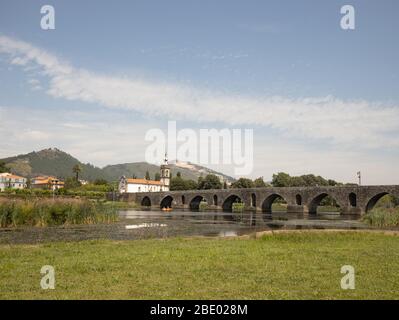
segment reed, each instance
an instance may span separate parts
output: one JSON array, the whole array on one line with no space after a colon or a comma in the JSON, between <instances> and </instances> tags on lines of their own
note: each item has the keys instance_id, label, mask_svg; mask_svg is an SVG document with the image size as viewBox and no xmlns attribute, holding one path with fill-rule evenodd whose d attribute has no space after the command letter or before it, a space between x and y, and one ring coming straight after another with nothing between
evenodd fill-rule
<instances>
[{"instance_id":1,"label":"reed","mask_svg":"<svg viewBox=\"0 0 399 320\"><path fill-rule=\"evenodd\" d=\"M364 216L363 216L362 220L368 224L372 226L379 227L394 227L399 226L399 207L395 207L397 208L376 208L372 210Z\"/></svg>"},{"instance_id":2,"label":"reed","mask_svg":"<svg viewBox=\"0 0 399 320\"><path fill-rule=\"evenodd\" d=\"M117 211L115 207L104 204L98 201L93 201L78 199L46 199L40 198L35 200L11 199L0 199L0 227L35 226L47 226L58 225L81 224L110 223L117 220Z\"/></svg>"}]
</instances>

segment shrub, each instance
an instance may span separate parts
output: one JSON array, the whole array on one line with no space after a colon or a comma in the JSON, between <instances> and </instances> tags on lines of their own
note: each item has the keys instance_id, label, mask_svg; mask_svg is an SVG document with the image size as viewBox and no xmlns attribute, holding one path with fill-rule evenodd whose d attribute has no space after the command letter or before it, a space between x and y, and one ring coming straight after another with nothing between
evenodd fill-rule
<instances>
[{"instance_id":1,"label":"shrub","mask_svg":"<svg viewBox=\"0 0 399 320\"><path fill-rule=\"evenodd\" d=\"M242 202L236 202L232 204L232 212L235 213L242 213L244 210L244 203Z\"/></svg>"},{"instance_id":2,"label":"shrub","mask_svg":"<svg viewBox=\"0 0 399 320\"><path fill-rule=\"evenodd\" d=\"M206 211L208 208L208 203L203 199L199 204L199 211Z\"/></svg>"}]
</instances>

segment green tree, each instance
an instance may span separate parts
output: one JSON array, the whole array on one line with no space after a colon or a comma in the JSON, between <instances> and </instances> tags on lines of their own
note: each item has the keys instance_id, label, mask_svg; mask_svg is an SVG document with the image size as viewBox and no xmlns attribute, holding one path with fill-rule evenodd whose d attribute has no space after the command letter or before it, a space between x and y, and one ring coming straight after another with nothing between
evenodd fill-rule
<instances>
[{"instance_id":1,"label":"green tree","mask_svg":"<svg viewBox=\"0 0 399 320\"><path fill-rule=\"evenodd\" d=\"M94 180L93 184L96 185L108 185L108 181L104 179L100 178L95 180Z\"/></svg>"},{"instance_id":2,"label":"green tree","mask_svg":"<svg viewBox=\"0 0 399 320\"><path fill-rule=\"evenodd\" d=\"M212 174L208 174L205 178L200 177L198 183L198 189L202 190L215 189L220 189L222 188L222 184L220 180L216 175Z\"/></svg>"},{"instance_id":3,"label":"green tree","mask_svg":"<svg viewBox=\"0 0 399 320\"><path fill-rule=\"evenodd\" d=\"M336 180L328 179L327 181L329 186L334 186L338 185L338 182L334 181Z\"/></svg>"},{"instance_id":4,"label":"green tree","mask_svg":"<svg viewBox=\"0 0 399 320\"><path fill-rule=\"evenodd\" d=\"M76 181L79 181L79 175L82 170L80 165L78 164L77 164L73 166L72 170L75 175L76 179Z\"/></svg>"},{"instance_id":5,"label":"green tree","mask_svg":"<svg viewBox=\"0 0 399 320\"><path fill-rule=\"evenodd\" d=\"M173 177L170 181L170 189L171 191L182 190L187 190L186 187L187 187L186 184L185 180L180 177Z\"/></svg>"},{"instance_id":6,"label":"green tree","mask_svg":"<svg viewBox=\"0 0 399 320\"><path fill-rule=\"evenodd\" d=\"M148 170L147 170L145 174L145 179L147 180L151 180L150 174Z\"/></svg>"},{"instance_id":7,"label":"green tree","mask_svg":"<svg viewBox=\"0 0 399 320\"><path fill-rule=\"evenodd\" d=\"M72 189L77 188L81 186L81 183L75 178L77 177L70 177L65 180L64 188L67 189Z\"/></svg>"},{"instance_id":8,"label":"green tree","mask_svg":"<svg viewBox=\"0 0 399 320\"><path fill-rule=\"evenodd\" d=\"M198 185L196 181L189 179L187 180L185 180L186 188L186 190L196 190L198 187Z\"/></svg>"},{"instance_id":9,"label":"green tree","mask_svg":"<svg viewBox=\"0 0 399 320\"><path fill-rule=\"evenodd\" d=\"M155 173L155 181L160 181L160 177L161 179L160 174L161 173L156 172L158 173Z\"/></svg>"},{"instance_id":10,"label":"green tree","mask_svg":"<svg viewBox=\"0 0 399 320\"><path fill-rule=\"evenodd\" d=\"M280 172L276 174L273 174L272 181L272 186L277 187L289 187L290 185L291 178L289 174L282 172Z\"/></svg>"},{"instance_id":11,"label":"green tree","mask_svg":"<svg viewBox=\"0 0 399 320\"><path fill-rule=\"evenodd\" d=\"M186 180L181 177L175 176L177 177L172 178L170 184L170 189L171 191L182 190L196 190L197 188L197 183L194 181L190 179L188 180Z\"/></svg>"},{"instance_id":12,"label":"green tree","mask_svg":"<svg viewBox=\"0 0 399 320\"><path fill-rule=\"evenodd\" d=\"M254 187L259 188L265 187L267 186L265 182L264 181L263 177L260 177L254 180Z\"/></svg>"},{"instance_id":13,"label":"green tree","mask_svg":"<svg viewBox=\"0 0 399 320\"><path fill-rule=\"evenodd\" d=\"M4 161L0 161L0 173L8 172L8 168L6 167L6 163Z\"/></svg>"},{"instance_id":14,"label":"green tree","mask_svg":"<svg viewBox=\"0 0 399 320\"><path fill-rule=\"evenodd\" d=\"M275 187L288 187L321 186L331 186L342 185L342 183L339 183L331 179L327 180L320 176L316 176L313 174L309 174L298 176L292 176L292 178L289 174L282 172L273 175L272 184Z\"/></svg>"},{"instance_id":15,"label":"green tree","mask_svg":"<svg viewBox=\"0 0 399 320\"><path fill-rule=\"evenodd\" d=\"M293 177L290 177L290 179L289 186L294 187L299 187L304 186L306 185L305 181L302 176L297 176Z\"/></svg>"},{"instance_id":16,"label":"green tree","mask_svg":"<svg viewBox=\"0 0 399 320\"><path fill-rule=\"evenodd\" d=\"M176 176L181 178L181 173L182 172L178 171Z\"/></svg>"},{"instance_id":17,"label":"green tree","mask_svg":"<svg viewBox=\"0 0 399 320\"><path fill-rule=\"evenodd\" d=\"M30 189L31 187L31 180L32 179L28 178L27 177L26 184L27 189Z\"/></svg>"},{"instance_id":18,"label":"green tree","mask_svg":"<svg viewBox=\"0 0 399 320\"><path fill-rule=\"evenodd\" d=\"M232 182L231 188L252 188L254 187L254 183L251 179L245 178L239 178L238 180L233 183Z\"/></svg>"}]
</instances>

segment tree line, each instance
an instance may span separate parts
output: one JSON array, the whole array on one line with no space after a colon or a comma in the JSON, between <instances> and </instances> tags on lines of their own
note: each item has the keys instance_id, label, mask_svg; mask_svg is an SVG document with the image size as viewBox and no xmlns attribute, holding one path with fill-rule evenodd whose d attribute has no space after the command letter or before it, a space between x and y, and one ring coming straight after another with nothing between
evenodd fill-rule
<instances>
[{"instance_id":1,"label":"tree line","mask_svg":"<svg viewBox=\"0 0 399 320\"><path fill-rule=\"evenodd\" d=\"M182 178L180 172L178 172L176 177L172 177L170 185L170 190L194 190L213 189L242 188L251 188L274 187L298 187L321 186L335 186L344 185L344 184L331 179L326 179L322 177L311 174L296 176L291 176L287 173L281 172L273 174L271 183L266 183L262 177L259 177L253 180L248 178L240 178L228 186L226 182L222 183L217 175L211 174L204 177L199 177L197 181ZM350 183L345 185L351 185Z\"/></svg>"}]
</instances>

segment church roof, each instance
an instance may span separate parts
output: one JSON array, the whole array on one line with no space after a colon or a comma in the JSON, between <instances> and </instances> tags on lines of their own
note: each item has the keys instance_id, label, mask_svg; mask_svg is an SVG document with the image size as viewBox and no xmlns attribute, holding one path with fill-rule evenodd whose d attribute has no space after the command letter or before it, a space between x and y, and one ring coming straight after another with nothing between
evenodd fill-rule
<instances>
[{"instance_id":1,"label":"church roof","mask_svg":"<svg viewBox=\"0 0 399 320\"><path fill-rule=\"evenodd\" d=\"M129 178L131 179L126 179L128 184L138 184L155 185L161 185L163 184L159 181L152 180L140 179L135 179Z\"/></svg>"}]
</instances>

